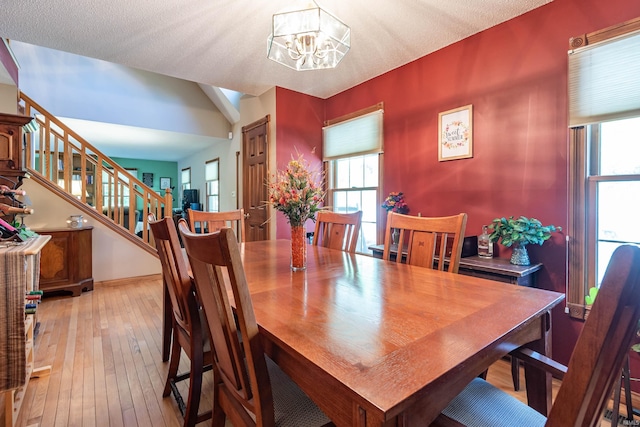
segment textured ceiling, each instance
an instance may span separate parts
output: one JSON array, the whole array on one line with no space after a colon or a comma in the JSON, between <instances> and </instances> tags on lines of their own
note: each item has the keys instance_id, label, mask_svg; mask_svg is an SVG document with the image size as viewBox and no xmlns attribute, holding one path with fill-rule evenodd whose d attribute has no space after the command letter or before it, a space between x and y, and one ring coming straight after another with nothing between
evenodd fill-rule
<instances>
[{"instance_id":1,"label":"textured ceiling","mask_svg":"<svg viewBox=\"0 0 640 427\"><path fill-rule=\"evenodd\" d=\"M293 0L273 0L266 2L251 0L83 0L3 0L0 24L0 37L17 40L205 84L258 96L274 85L322 98L331 96L455 42L547 3L552 0L317 0L319 5L351 27L351 50L335 70L297 72L266 59L266 49L272 14L290 6Z\"/></svg>"}]
</instances>

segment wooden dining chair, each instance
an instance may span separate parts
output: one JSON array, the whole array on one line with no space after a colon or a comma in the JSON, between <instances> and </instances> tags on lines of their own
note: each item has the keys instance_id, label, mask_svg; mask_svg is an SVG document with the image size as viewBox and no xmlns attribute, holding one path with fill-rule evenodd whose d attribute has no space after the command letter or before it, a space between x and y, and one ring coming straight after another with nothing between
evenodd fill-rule
<instances>
[{"instance_id":1,"label":"wooden dining chair","mask_svg":"<svg viewBox=\"0 0 640 427\"><path fill-rule=\"evenodd\" d=\"M458 272L464 239L467 217L467 213L461 213L457 215L444 217L424 217L412 216L391 212L388 212L383 254L383 259L391 261L391 234L394 229L399 230L399 242L397 252L396 262L401 262L403 258L402 254L406 244L406 263L454 273ZM446 258L448 263L442 262Z\"/></svg>"},{"instance_id":2,"label":"wooden dining chair","mask_svg":"<svg viewBox=\"0 0 640 427\"><path fill-rule=\"evenodd\" d=\"M198 234L190 232L184 220L180 220L178 227L190 262L198 294L203 304L215 353L213 427L223 427L227 417L235 427L312 426L331 425L330 421L310 399L264 353L263 341L260 337L247 284L238 244L232 230L225 228L211 234ZM232 292L235 305L234 312L228 293L228 288Z\"/></svg>"},{"instance_id":3,"label":"wooden dining chair","mask_svg":"<svg viewBox=\"0 0 640 427\"><path fill-rule=\"evenodd\" d=\"M217 212L208 212L188 209L188 219L191 232L210 233L218 230L224 227L229 227L233 229L239 242L245 242L245 232L244 209L240 209L231 211Z\"/></svg>"},{"instance_id":4,"label":"wooden dining chair","mask_svg":"<svg viewBox=\"0 0 640 427\"><path fill-rule=\"evenodd\" d=\"M212 410L198 415L201 392L203 371L211 368L213 361L208 330L202 309L195 294L195 287L189 275L187 263L181 249L175 224L172 218L164 218L158 221L151 215L149 223L162 267L163 282L170 297L172 313L172 330L173 340L167 378L163 392L163 397L167 397L172 391L184 418L184 426L194 426L198 423L211 418ZM189 378L189 388L186 407L175 384ZM190 361L190 368L188 373L178 374L178 368L183 348Z\"/></svg>"},{"instance_id":5,"label":"wooden dining chair","mask_svg":"<svg viewBox=\"0 0 640 427\"><path fill-rule=\"evenodd\" d=\"M521 349L518 358L539 368L545 367L556 376L564 377L547 418L511 396L479 378L474 379L445 409L433 425L438 426L485 426L489 427L524 426L595 426L599 425L613 388L618 380L633 339L636 334L640 317L640 247L624 245L617 248L613 253L595 301L578 339L567 368L542 355L530 350Z\"/></svg>"},{"instance_id":6,"label":"wooden dining chair","mask_svg":"<svg viewBox=\"0 0 640 427\"><path fill-rule=\"evenodd\" d=\"M316 222L313 240L313 245L326 247L354 253L356 248L361 225L362 211L350 213L338 213L327 211L319 211L316 218Z\"/></svg>"}]
</instances>

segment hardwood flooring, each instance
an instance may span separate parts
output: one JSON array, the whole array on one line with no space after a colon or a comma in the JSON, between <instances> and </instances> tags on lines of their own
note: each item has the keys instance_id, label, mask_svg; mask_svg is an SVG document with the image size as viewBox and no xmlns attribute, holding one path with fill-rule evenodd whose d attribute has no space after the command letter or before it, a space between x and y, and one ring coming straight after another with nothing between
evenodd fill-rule
<instances>
[{"instance_id":1,"label":"hardwood flooring","mask_svg":"<svg viewBox=\"0 0 640 427\"><path fill-rule=\"evenodd\" d=\"M83 293L80 297L58 296L45 298L36 311L39 329L36 341L36 368L51 364L51 375L30 380L17 423L18 427L33 426L51 427L64 426L100 427L105 426L182 426L182 417L173 397L162 398L168 363L161 362L161 329L162 283L159 275L105 283L97 283L93 291ZM526 401L525 391L513 392L509 362L499 361L489 369L488 380L521 400ZM211 409L212 373L207 371L204 380L201 410ZM188 370L188 359L183 355L179 372ZM185 380L179 387L186 400ZM559 382L553 381L556 391ZM608 426L609 422L603 421L602 426ZM0 427L5 420L0 419Z\"/></svg>"}]
</instances>

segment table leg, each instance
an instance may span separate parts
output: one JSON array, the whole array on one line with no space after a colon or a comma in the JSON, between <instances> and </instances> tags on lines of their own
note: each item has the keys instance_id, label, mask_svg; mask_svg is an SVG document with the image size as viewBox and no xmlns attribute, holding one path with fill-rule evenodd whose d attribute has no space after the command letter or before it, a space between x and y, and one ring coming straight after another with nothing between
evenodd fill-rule
<instances>
[{"instance_id":1,"label":"table leg","mask_svg":"<svg viewBox=\"0 0 640 427\"><path fill-rule=\"evenodd\" d=\"M172 317L170 297L166 286L163 282L163 305L162 309L163 311L162 315L163 319L162 322L162 361L165 362L169 360L170 350L171 345L172 327Z\"/></svg>"},{"instance_id":2,"label":"table leg","mask_svg":"<svg viewBox=\"0 0 640 427\"><path fill-rule=\"evenodd\" d=\"M537 368L525 363L525 377L528 405L542 414L548 416L552 403L552 375L543 369ZM541 318L541 338L526 345L527 347L551 358L551 313L547 312Z\"/></svg>"},{"instance_id":3,"label":"table leg","mask_svg":"<svg viewBox=\"0 0 640 427\"><path fill-rule=\"evenodd\" d=\"M512 355L510 355L511 371L512 378L514 389L514 391L519 391L520 389L520 378L519 371L520 363L519 359Z\"/></svg>"}]
</instances>

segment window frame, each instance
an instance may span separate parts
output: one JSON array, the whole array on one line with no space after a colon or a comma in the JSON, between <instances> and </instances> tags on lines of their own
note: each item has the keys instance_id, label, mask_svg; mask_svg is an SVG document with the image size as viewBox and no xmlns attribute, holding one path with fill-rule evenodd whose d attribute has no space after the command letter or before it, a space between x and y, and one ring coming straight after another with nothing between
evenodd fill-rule
<instances>
[{"instance_id":1,"label":"window frame","mask_svg":"<svg viewBox=\"0 0 640 427\"><path fill-rule=\"evenodd\" d=\"M210 212L219 212L220 210L220 161L219 157L205 162L205 195L206 205L205 209ZM207 169L209 165L216 163L217 165L217 174L216 179L207 180ZM218 181L218 189L217 193L213 194L209 194L209 183L213 182ZM210 201L210 197L216 197L218 201L218 210L216 211L211 210Z\"/></svg>"},{"instance_id":2,"label":"window frame","mask_svg":"<svg viewBox=\"0 0 640 427\"><path fill-rule=\"evenodd\" d=\"M188 168L183 168L181 171L180 179L181 181L180 185L181 193L180 198L181 196L181 200L184 200L184 190L189 189L191 189L191 167L186 167ZM188 181L184 181L185 175L185 173L188 173L188 177L189 177Z\"/></svg>"},{"instance_id":3,"label":"window frame","mask_svg":"<svg viewBox=\"0 0 640 427\"><path fill-rule=\"evenodd\" d=\"M343 156L329 160L323 160L323 170L325 178L326 191L325 204L334 200L334 191L342 191L345 189L339 188L333 188L335 181L335 164L337 160L351 157L362 156L374 153L368 152L366 153L362 152ZM374 105L324 122L325 127L337 124L364 116L379 110L384 111L384 105L382 102ZM382 191L383 176L384 142L384 132L382 131L382 139L380 151L378 153L378 186L375 188L376 192L376 204L381 205L383 200ZM381 223L383 219L380 214L380 209L376 209L376 244L384 240L384 228ZM373 190L374 187L358 187L357 191Z\"/></svg>"},{"instance_id":4,"label":"window frame","mask_svg":"<svg viewBox=\"0 0 640 427\"><path fill-rule=\"evenodd\" d=\"M597 285L596 268L597 212L597 183L612 179L608 177L594 176L592 173L598 160L598 149L600 141L600 128L597 124L569 128L569 184L568 188L569 212L568 226L569 232L567 262L567 312L573 318L584 319L589 315L585 300L589 288ZM570 50L599 43L640 30L640 17L595 32L570 38ZM622 176L615 179L621 181Z\"/></svg>"},{"instance_id":5,"label":"window frame","mask_svg":"<svg viewBox=\"0 0 640 427\"><path fill-rule=\"evenodd\" d=\"M374 154L371 153L367 154L358 154L351 156L347 156L330 160L325 162L325 172L327 187L325 203L331 203L332 208L334 197L336 192L343 192L347 193L351 192L376 191L376 205L382 204L381 197L382 175L382 159L383 153L376 154L378 157L378 183L377 187L373 187L369 186L344 188L340 187L336 188L334 184L337 180L337 173L336 162L343 159L347 159L351 157L361 157ZM379 244L381 237L384 238L384 227L379 226L381 219L379 209L376 209L376 240L375 244ZM369 223L371 222L362 220L360 233L362 233L362 223ZM368 254L367 248L363 248L364 252L357 252ZM362 237L359 235L358 240Z\"/></svg>"}]
</instances>

